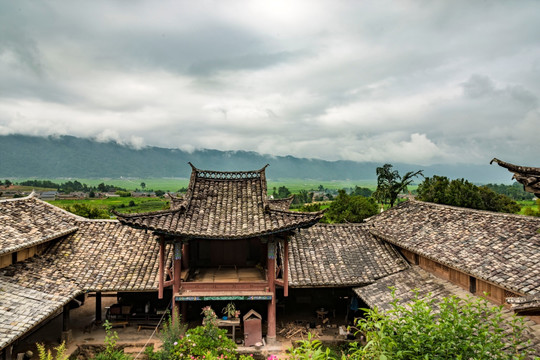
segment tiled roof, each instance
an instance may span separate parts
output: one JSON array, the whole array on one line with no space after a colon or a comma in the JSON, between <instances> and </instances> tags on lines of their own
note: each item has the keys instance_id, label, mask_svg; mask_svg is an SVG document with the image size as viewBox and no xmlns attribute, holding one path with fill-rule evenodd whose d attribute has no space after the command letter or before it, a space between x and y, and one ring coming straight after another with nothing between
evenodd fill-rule
<instances>
[{"instance_id":1,"label":"tiled roof","mask_svg":"<svg viewBox=\"0 0 540 360\"><path fill-rule=\"evenodd\" d=\"M183 197L186 204L175 209L149 213L128 215L116 213L119 221L132 227L146 229L162 233L195 238L234 239L266 235L282 232L308 226L318 222L323 216L322 212L310 213L295 212L275 209L270 206L266 195L267 191L265 173L265 168L256 171L236 172L224 172L200 170L192 166L192 173L187 194Z\"/></svg>"},{"instance_id":2,"label":"tiled roof","mask_svg":"<svg viewBox=\"0 0 540 360\"><path fill-rule=\"evenodd\" d=\"M81 218L36 198L33 194L25 198L0 200L0 255L9 253L40 244L73 232L78 229L74 224L76 220Z\"/></svg>"},{"instance_id":3,"label":"tiled roof","mask_svg":"<svg viewBox=\"0 0 540 360\"><path fill-rule=\"evenodd\" d=\"M366 225L354 224L338 224L332 225L318 224L309 228L296 231L290 238L289 255L289 286L294 287L317 287L326 286L330 287L349 286L356 286L371 283L380 278L402 270L408 267L407 263L396 250L393 246L375 238L367 230Z\"/></svg>"},{"instance_id":4,"label":"tiled roof","mask_svg":"<svg viewBox=\"0 0 540 360\"><path fill-rule=\"evenodd\" d=\"M526 191L533 193L538 197L540 197L540 168L520 166L508 163L495 158L489 164L496 162L500 166L505 168L514 173L513 179L524 185L525 192Z\"/></svg>"},{"instance_id":5,"label":"tiled roof","mask_svg":"<svg viewBox=\"0 0 540 360\"><path fill-rule=\"evenodd\" d=\"M417 201L407 201L370 219L369 224L371 233L389 242L455 269L459 270L512 291L524 294L540 294L540 218L473 210Z\"/></svg>"},{"instance_id":6,"label":"tiled roof","mask_svg":"<svg viewBox=\"0 0 540 360\"><path fill-rule=\"evenodd\" d=\"M0 270L0 349L18 338L61 308L82 291L156 291L158 287L158 275L159 243L153 234L127 227L116 221L106 220L82 220L75 222L79 230L59 240L46 250L43 254L9 266ZM166 257L169 267L172 259L171 246L167 246Z\"/></svg>"},{"instance_id":7,"label":"tiled roof","mask_svg":"<svg viewBox=\"0 0 540 360\"><path fill-rule=\"evenodd\" d=\"M532 313L532 312L536 313L540 311L540 295L530 295L522 297L512 297L506 298L506 302L511 305L511 309L518 313Z\"/></svg>"},{"instance_id":8,"label":"tiled roof","mask_svg":"<svg viewBox=\"0 0 540 360\"><path fill-rule=\"evenodd\" d=\"M82 292L75 283L63 277L58 270L42 258L34 257L23 262L15 264L0 270L0 349L9 344L55 313L76 296Z\"/></svg>"},{"instance_id":9,"label":"tiled roof","mask_svg":"<svg viewBox=\"0 0 540 360\"><path fill-rule=\"evenodd\" d=\"M291 195L290 197L279 199L268 199L268 203L270 207L270 208L280 210L289 210L290 206L292 203L294 196L295 195Z\"/></svg>"},{"instance_id":10,"label":"tiled roof","mask_svg":"<svg viewBox=\"0 0 540 360\"><path fill-rule=\"evenodd\" d=\"M353 288L354 292L372 308L376 306L383 311L389 311L392 307L391 303L394 299L391 292L390 287L395 288L395 295L398 300L398 305L404 305L412 303L415 297L415 290L419 297L433 300L436 307L445 297L456 296L462 299L472 296L470 293L451 283L442 279L438 278L417 266L414 266L409 269L378 280L373 284L358 288ZM540 328L532 323L526 324L526 328L522 335L525 341L531 340L529 347L534 350L534 355L540 356ZM511 315L511 310L503 309L503 318L508 319Z\"/></svg>"},{"instance_id":11,"label":"tiled roof","mask_svg":"<svg viewBox=\"0 0 540 360\"><path fill-rule=\"evenodd\" d=\"M76 282L81 289L88 291L134 291L157 290L159 280L158 276L159 244L154 234L124 226L117 221L105 220L88 220L78 222L79 230L56 244L44 255L64 276ZM171 246L167 246L166 259L172 259Z\"/></svg>"}]
</instances>

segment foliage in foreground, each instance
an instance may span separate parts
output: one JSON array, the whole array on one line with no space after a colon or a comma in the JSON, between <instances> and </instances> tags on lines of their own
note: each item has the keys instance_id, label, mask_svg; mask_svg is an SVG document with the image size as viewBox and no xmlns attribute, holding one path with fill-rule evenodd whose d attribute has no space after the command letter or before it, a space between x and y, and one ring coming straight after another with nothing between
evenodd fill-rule
<instances>
[{"instance_id":1,"label":"foliage in foreground","mask_svg":"<svg viewBox=\"0 0 540 360\"><path fill-rule=\"evenodd\" d=\"M117 331L112 331L112 326L107 320L103 325L105 328L106 333L105 342L104 340L106 346L105 350L97 354L93 359L96 360L129 360L133 358L129 355L125 354L122 349L117 348L118 336Z\"/></svg>"},{"instance_id":2,"label":"foliage in foreground","mask_svg":"<svg viewBox=\"0 0 540 360\"><path fill-rule=\"evenodd\" d=\"M62 342L58 347L54 347L55 352L56 350L56 354L54 357L50 349L46 349L44 344L36 343L36 346L38 351L38 355L40 360L65 360L67 359L67 355L65 355L66 348L65 346L65 342Z\"/></svg>"},{"instance_id":3,"label":"foliage in foreground","mask_svg":"<svg viewBox=\"0 0 540 360\"><path fill-rule=\"evenodd\" d=\"M384 315L376 309L368 311L366 318L360 320L357 325L359 330L366 338L366 346L357 349L351 354L354 358L365 359L482 359L525 359L528 351L520 350L525 344L522 336L524 329L523 320L515 316L508 320L502 319L502 307L490 306L486 300L481 298L462 300L456 297L445 298L435 306L434 301L416 296L411 304L404 306L398 304L398 299L394 298L391 309Z\"/></svg>"},{"instance_id":4,"label":"foliage in foreground","mask_svg":"<svg viewBox=\"0 0 540 360\"><path fill-rule=\"evenodd\" d=\"M185 336L181 333L185 326L180 325L180 321L173 321L161 331L159 336L164 342L162 348L158 351L154 352L152 347L148 347L145 353L150 360L179 360L183 359L190 360L195 358L200 359L236 359L237 355L235 343L226 336L227 330L218 328L217 325L217 317L214 311L209 307L205 307L202 313L204 316L203 325L189 330L185 333Z\"/></svg>"},{"instance_id":5,"label":"foliage in foreground","mask_svg":"<svg viewBox=\"0 0 540 360\"><path fill-rule=\"evenodd\" d=\"M391 310L383 314L376 309L366 310L366 317L357 323L358 332L365 337L365 344L352 343L348 353L341 353L341 360L357 359L362 360L385 360L474 359L506 359L525 359L530 352L522 348L527 345L522 339L524 329L523 320L515 316L510 320L502 319L502 307L490 306L486 300L480 298L463 300L455 297L446 298L435 306L434 301L416 296L414 301L407 306L398 305L398 299L394 297ZM319 342L309 337L308 340L298 341L298 347L289 349L289 358L297 360L335 360L337 356Z\"/></svg>"}]
</instances>

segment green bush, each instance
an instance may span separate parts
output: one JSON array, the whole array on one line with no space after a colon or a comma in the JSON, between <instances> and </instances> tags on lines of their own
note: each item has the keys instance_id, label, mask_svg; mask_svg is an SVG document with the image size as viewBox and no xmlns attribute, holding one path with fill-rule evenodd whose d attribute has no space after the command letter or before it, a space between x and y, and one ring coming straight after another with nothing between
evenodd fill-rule
<instances>
[{"instance_id":1,"label":"green bush","mask_svg":"<svg viewBox=\"0 0 540 360\"><path fill-rule=\"evenodd\" d=\"M163 327L157 334L158 338L162 341L162 345L159 351L154 352L153 346L146 347L145 353L149 360L164 360L173 359L172 355L174 348L177 344L178 340L182 338L186 332L187 324L183 323L177 309L175 307L173 316L169 316L163 325Z\"/></svg>"},{"instance_id":2,"label":"green bush","mask_svg":"<svg viewBox=\"0 0 540 360\"><path fill-rule=\"evenodd\" d=\"M406 306L398 305L398 299L394 298L391 310L383 314L376 309L368 310L364 319L360 319L357 324L359 332L365 336L366 344L363 348L357 345L352 350L351 357L358 359L406 359L410 360L443 359L526 359L528 351L523 349L526 344L522 337L524 329L523 320L513 316L511 320L503 320L501 307L490 306L486 300L481 298L470 298L463 300L456 297L444 298L442 302L436 305L433 300L421 298L416 294L414 301Z\"/></svg>"},{"instance_id":3,"label":"green bush","mask_svg":"<svg viewBox=\"0 0 540 360\"><path fill-rule=\"evenodd\" d=\"M205 359L235 359L237 355L235 343L227 337L227 331L217 327L217 317L214 311L209 307L205 307L202 312L204 316L203 325L189 330L183 335L185 329L185 325L181 325L179 321L177 322L169 320L169 323L165 325L159 336L163 343L161 350L154 352L152 347L148 347L145 352L150 360L190 360L194 358Z\"/></svg>"},{"instance_id":4,"label":"green bush","mask_svg":"<svg viewBox=\"0 0 540 360\"><path fill-rule=\"evenodd\" d=\"M339 190L338 195L334 201L330 205L323 219L324 222L335 223L340 223L347 222L358 223L363 222L363 220L378 213L378 206L373 198L367 198L359 195L353 196L349 195L343 190Z\"/></svg>"},{"instance_id":5,"label":"green bush","mask_svg":"<svg viewBox=\"0 0 540 360\"><path fill-rule=\"evenodd\" d=\"M120 196L121 197L131 197L131 192L127 191L123 191L119 190L120 191L116 191L115 194Z\"/></svg>"}]
</instances>

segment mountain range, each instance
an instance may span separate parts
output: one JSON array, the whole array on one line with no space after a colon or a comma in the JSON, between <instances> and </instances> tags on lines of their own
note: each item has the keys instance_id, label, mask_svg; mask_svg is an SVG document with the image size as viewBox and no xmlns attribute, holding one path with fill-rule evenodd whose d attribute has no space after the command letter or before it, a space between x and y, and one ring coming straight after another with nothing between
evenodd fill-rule
<instances>
[{"instance_id":1,"label":"mountain range","mask_svg":"<svg viewBox=\"0 0 540 360\"><path fill-rule=\"evenodd\" d=\"M191 171L188 161L192 163L198 168L216 170L248 170L259 169L266 164L270 165L267 169L267 177L272 180L285 179L310 179L327 181L336 180L376 180L376 168L384 164L372 162L331 161L283 156L274 156L248 151L224 151L205 149L189 152L178 149L163 148L150 146L138 149L112 142L100 142L93 139L64 136L44 137L21 135L2 135L0 139L0 178L117 178L124 177L147 178L188 178ZM463 178L476 183L510 183L511 174L499 167L489 165L489 158L484 165L472 165L468 164L423 166L411 164L391 163L401 172L423 169L425 176L442 175L451 178Z\"/></svg>"}]
</instances>

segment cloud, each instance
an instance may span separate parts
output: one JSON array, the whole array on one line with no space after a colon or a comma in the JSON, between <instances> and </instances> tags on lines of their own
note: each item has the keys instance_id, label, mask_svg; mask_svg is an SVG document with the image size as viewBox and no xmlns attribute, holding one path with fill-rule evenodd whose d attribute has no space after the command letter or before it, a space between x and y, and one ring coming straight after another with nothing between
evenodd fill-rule
<instances>
[{"instance_id":1,"label":"cloud","mask_svg":"<svg viewBox=\"0 0 540 360\"><path fill-rule=\"evenodd\" d=\"M481 2L366 1L361 2L297 1L159 2L140 0L127 5L123 2L105 1L57 3L3 2L0 20L0 134L21 133L37 135L66 134L116 142L138 148L148 145L188 149L252 150L275 155L287 155L334 160L343 159L384 162L447 163L486 163L494 156L520 163L536 163L540 145L535 134L539 134L540 58L540 4L534 1L510 2L501 1Z\"/></svg>"}]
</instances>

